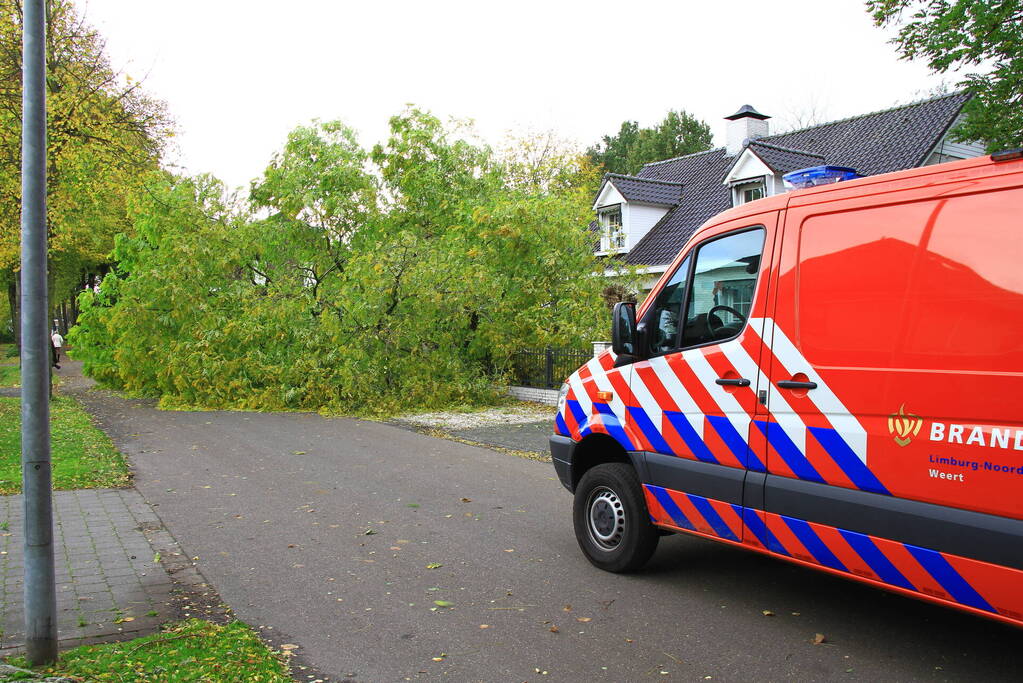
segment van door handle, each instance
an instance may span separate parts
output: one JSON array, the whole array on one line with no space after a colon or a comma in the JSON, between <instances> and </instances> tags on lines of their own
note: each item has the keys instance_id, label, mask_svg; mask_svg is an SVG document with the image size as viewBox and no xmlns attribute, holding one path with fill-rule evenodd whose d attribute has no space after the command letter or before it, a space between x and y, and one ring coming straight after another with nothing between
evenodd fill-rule
<instances>
[{"instance_id":1,"label":"van door handle","mask_svg":"<svg viewBox=\"0 0 1023 683\"><path fill-rule=\"evenodd\" d=\"M788 389L817 389L817 383L810 381L781 380L776 382L778 387Z\"/></svg>"},{"instance_id":2,"label":"van door handle","mask_svg":"<svg viewBox=\"0 0 1023 683\"><path fill-rule=\"evenodd\" d=\"M717 385L728 386L732 386L745 387L750 386L751 383L749 379L743 378L728 379L720 378L715 380Z\"/></svg>"}]
</instances>

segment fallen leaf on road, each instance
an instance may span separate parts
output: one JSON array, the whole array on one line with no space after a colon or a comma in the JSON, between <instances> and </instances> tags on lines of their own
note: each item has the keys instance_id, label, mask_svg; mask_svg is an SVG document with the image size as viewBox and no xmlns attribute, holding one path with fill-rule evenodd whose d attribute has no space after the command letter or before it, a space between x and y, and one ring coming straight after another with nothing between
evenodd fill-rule
<instances>
[{"instance_id":1,"label":"fallen leaf on road","mask_svg":"<svg viewBox=\"0 0 1023 683\"><path fill-rule=\"evenodd\" d=\"M764 616L771 617L775 616L775 612L768 610L763 610L762 613Z\"/></svg>"},{"instance_id":2,"label":"fallen leaf on road","mask_svg":"<svg viewBox=\"0 0 1023 683\"><path fill-rule=\"evenodd\" d=\"M552 625L549 629L550 632L555 633L559 633L559 629L556 625Z\"/></svg>"},{"instance_id":3,"label":"fallen leaf on road","mask_svg":"<svg viewBox=\"0 0 1023 683\"><path fill-rule=\"evenodd\" d=\"M373 535L377 533L374 529L368 529L364 531L364 535Z\"/></svg>"},{"instance_id":4,"label":"fallen leaf on road","mask_svg":"<svg viewBox=\"0 0 1023 683\"><path fill-rule=\"evenodd\" d=\"M563 608L563 611L568 612L569 612L573 609L572 608L570 604L566 604Z\"/></svg>"},{"instance_id":5,"label":"fallen leaf on road","mask_svg":"<svg viewBox=\"0 0 1023 683\"><path fill-rule=\"evenodd\" d=\"M430 563L426 565L426 569L434 569L439 568L443 566L441 563Z\"/></svg>"},{"instance_id":6,"label":"fallen leaf on road","mask_svg":"<svg viewBox=\"0 0 1023 683\"><path fill-rule=\"evenodd\" d=\"M307 453L304 451L293 451L292 453L296 455L303 455Z\"/></svg>"},{"instance_id":7,"label":"fallen leaf on road","mask_svg":"<svg viewBox=\"0 0 1023 683\"><path fill-rule=\"evenodd\" d=\"M470 498L464 497L462 499L461 497L461 502L466 503L472 502L472 500Z\"/></svg>"},{"instance_id":8,"label":"fallen leaf on road","mask_svg":"<svg viewBox=\"0 0 1023 683\"><path fill-rule=\"evenodd\" d=\"M486 624L480 624L479 627L481 629L486 629L490 628L490 625Z\"/></svg>"},{"instance_id":9,"label":"fallen leaf on road","mask_svg":"<svg viewBox=\"0 0 1023 683\"><path fill-rule=\"evenodd\" d=\"M590 622L592 619L589 617L579 617L576 619L578 622L585 623Z\"/></svg>"},{"instance_id":10,"label":"fallen leaf on road","mask_svg":"<svg viewBox=\"0 0 1023 683\"><path fill-rule=\"evenodd\" d=\"M515 552L515 550L513 549L505 549L504 552L509 553Z\"/></svg>"},{"instance_id":11,"label":"fallen leaf on road","mask_svg":"<svg viewBox=\"0 0 1023 683\"><path fill-rule=\"evenodd\" d=\"M454 603L448 601L442 600L435 600L434 603L435 604L440 607L450 607L454 606Z\"/></svg>"},{"instance_id":12,"label":"fallen leaf on road","mask_svg":"<svg viewBox=\"0 0 1023 683\"><path fill-rule=\"evenodd\" d=\"M827 642L825 635L820 633L816 633L812 641L816 645L823 644Z\"/></svg>"}]
</instances>

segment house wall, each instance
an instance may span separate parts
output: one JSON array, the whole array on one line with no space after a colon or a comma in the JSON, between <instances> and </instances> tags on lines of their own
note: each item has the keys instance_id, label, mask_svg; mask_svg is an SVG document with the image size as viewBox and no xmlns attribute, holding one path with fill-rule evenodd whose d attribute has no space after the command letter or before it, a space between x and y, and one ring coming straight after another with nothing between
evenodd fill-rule
<instances>
[{"instance_id":1,"label":"house wall","mask_svg":"<svg viewBox=\"0 0 1023 683\"><path fill-rule=\"evenodd\" d=\"M981 143L973 142L966 143L958 142L953 142L947 139L943 139L943 141L936 146L923 165L929 165L940 163L956 159L963 159L976 157L985 154L985 148Z\"/></svg>"},{"instance_id":2,"label":"house wall","mask_svg":"<svg viewBox=\"0 0 1023 683\"><path fill-rule=\"evenodd\" d=\"M631 250L667 212L667 208L637 203L623 204L623 228L626 233L626 250Z\"/></svg>"},{"instance_id":3,"label":"house wall","mask_svg":"<svg viewBox=\"0 0 1023 683\"><path fill-rule=\"evenodd\" d=\"M983 144L979 142L953 142L950 133L946 133L930 153L923 165L931 165L957 159L973 158L985 154L986 150ZM960 115L951 126L950 131L962 122L964 116Z\"/></svg>"}]
</instances>

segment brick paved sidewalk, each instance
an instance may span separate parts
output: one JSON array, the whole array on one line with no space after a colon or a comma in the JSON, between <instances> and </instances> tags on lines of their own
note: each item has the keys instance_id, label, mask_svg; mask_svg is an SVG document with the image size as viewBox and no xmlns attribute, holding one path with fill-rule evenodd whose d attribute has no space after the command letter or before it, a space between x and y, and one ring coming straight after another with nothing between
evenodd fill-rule
<instances>
[{"instance_id":1,"label":"brick paved sidewalk","mask_svg":"<svg viewBox=\"0 0 1023 683\"><path fill-rule=\"evenodd\" d=\"M176 545L151 508L135 489L98 489L54 492L55 548L58 633L61 650L86 643L147 634L173 618L171 591L175 585L156 554L181 556ZM16 652L24 645L23 578L23 497L18 496L0 496L0 637L0 657Z\"/></svg>"}]
</instances>

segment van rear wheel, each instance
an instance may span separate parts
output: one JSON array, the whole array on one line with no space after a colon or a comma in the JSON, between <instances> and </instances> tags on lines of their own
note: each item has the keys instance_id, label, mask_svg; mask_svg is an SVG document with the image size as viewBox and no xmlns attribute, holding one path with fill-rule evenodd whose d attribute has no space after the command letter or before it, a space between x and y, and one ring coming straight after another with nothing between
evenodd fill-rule
<instances>
[{"instance_id":1,"label":"van rear wheel","mask_svg":"<svg viewBox=\"0 0 1023 683\"><path fill-rule=\"evenodd\" d=\"M656 528L651 524L638 477L631 466L623 463L607 463L592 468L585 473L576 489L573 509L574 527L577 540L584 554L591 563L603 570L618 573L632 572L642 567L651 557L657 546L659 535Z\"/></svg>"}]
</instances>

